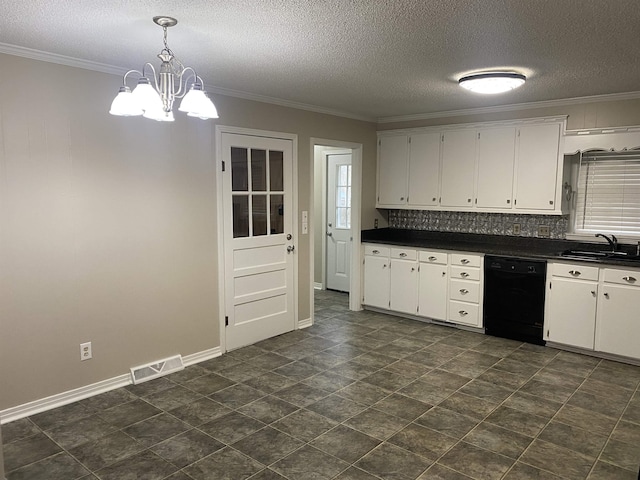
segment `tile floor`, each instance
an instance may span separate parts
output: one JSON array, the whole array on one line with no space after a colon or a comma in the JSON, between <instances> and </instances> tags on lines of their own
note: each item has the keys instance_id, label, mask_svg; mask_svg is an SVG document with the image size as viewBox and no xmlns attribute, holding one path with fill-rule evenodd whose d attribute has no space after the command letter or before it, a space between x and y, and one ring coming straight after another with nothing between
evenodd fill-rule
<instances>
[{"instance_id":1,"label":"tile floor","mask_svg":"<svg viewBox=\"0 0 640 480\"><path fill-rule=\"evenodd\" d=\"M640 367L633 366L371 312L348 312L346 295L328 292L316 292L316 325L226 354L161 379L120 389L2 426L8 480L273 480L277 479L400 480L582 479L637 480L640 454Z\"/></svg>"}]
</instances>

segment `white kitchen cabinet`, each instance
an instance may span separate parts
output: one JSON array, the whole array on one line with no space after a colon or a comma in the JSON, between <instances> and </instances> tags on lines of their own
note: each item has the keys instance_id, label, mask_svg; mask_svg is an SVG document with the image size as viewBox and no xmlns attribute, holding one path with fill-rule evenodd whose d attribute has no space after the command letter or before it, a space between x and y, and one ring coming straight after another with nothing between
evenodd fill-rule
<instances>
[{"instance_id":1,"label":"white kitchen cabinet","mask_svg":"<svg viewBox=\"0 0 640 480\"><path fill-rule=\"evenodd\" d=\"M406 205L408 193L408 160L409 136L405 134L389 136L382 136L379 138L378 155L378 187L377 206L385 206L390 207Z\"/></svg>"},{"instance_id":2,"label":"white kitchen cabinet","mask_svg":"<svg viewBox=\"0 0 640 480\"><path fill-rule=\"evenodd\" d=\"M640 271L608 268L603 268L603 279L598 300L596 329L595 350L640 359Z\"/></svg>"},{"instance_id":3,"label":"white kitchen cabinet","mask_svg":"<svg viewBox=\"0 0 640 480\"><path fill-rule=\"evenodd\" d=\"M466 207L470 209L473 205L475 172L476 152L476 138L477 134L475 129L450 130L443 134L442 151L441 196L441 205L445 207Z\"/></svg>"},{"instance_id":4,"label":"white kitchen cabinet","mask_svg":"<svg viewBox=\"0 0 640 480\"><path fill-rule=\"evenodd\" d=\"M559 170L559 155L560 125L556 123L549 124L527 125L518 128L518 145L516 163L515 204L516 210L548 210L552 211L561 208L557 204L560 197L556 195L558 186Z\"/></svg>"},{"instance_id":5,"label":"white kitchen cabinet","mask_svg":"<svg viewBox=\"0 0 640 480\"><path fill-rule=\"evenodd\" d=\"M412 314L417 314L417 308L418 276L417 251L412 249L392 248L390 256L391 258L389 305L390 309L395 311Z\"/></svg>"},{"instance_id":6,"label":"white kitchen cabinet","mask_svg":"<svg viewBox=\"0 0 640 480\"><path fill-rule=\"evenodd\" d=\"M483 291L482 278L483 256L478 254L456 253L449 253L448 320L454 323L475 327L482 327L482 295Z\"/></svg>"},{"instance_id":7,"label":"white kitchen cabinet","mask_svg":"<svg viewBox=\"0 0 640 480\"><path fill-rule=\"evenodd\" d=\"M545 320L545 340L567 345L593 350L594 346L598 284L596 282L577 280L559 277L551 277L547 294L547 316Z\"/></svg>"},{"instance_id":8,"label":"white kitchen cabinet","mask_svg":"<svg viewBox=\"0 0 640 480\"><path fill-rule=\"evenodd\" d=\"M409 206L435 206L439 204L440 190L440 156L441 134L438 132L428 132L410 135L409 154L408 202Z\"/></svg>"},{"instance_id":9,"label":"white kitchen cabinet","mask_svg":"<svg viewBox=\"0 0 640 480\"><path fill-rule=\"evenodd\" d=\"M477 187L475 205L480 208L496 208L507 209L512 207L515 151L516 139L516 127L500 127L483 129L478 132L477 181Z\"/></svg>"},{"instance_id":10,"label":"white kitchen cabinet","mask_svg":"<svg viewBox=\"0 0 640 480\"><path fill-rule=\"evenodd\" d=\"M447 253L441 252L419 251L419 257L418 304L418 315L441 321L447 321L447 308L448 298L447 294L448 282L447 268L448 262Z\"/></svg>"},{"instance_id":11,"label":"white kitchen cabinet","mask_svg":"<svg viewBox=\"0 0 640 480\"><path fill-rule=\"evenodd\" d=\"M376 245L364 245L365 254L364 259L364 304L374 307L388 309L389 305L390 271L390 267L389 248Z\"/></svg>"}]
</instances>

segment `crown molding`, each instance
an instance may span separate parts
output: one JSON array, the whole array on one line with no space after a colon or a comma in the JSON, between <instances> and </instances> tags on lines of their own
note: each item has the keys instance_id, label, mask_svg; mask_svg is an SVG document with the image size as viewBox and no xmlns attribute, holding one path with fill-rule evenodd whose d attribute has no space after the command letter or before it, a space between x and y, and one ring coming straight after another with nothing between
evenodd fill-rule
<instances>
[{"instance_id":1,"label":"crown molding","mask_svg":"<svg viewBox=\"0 0 640 480\"><path fill-rule=\"evenodd\" d=\"M395 116L383 117L378 118L378 124L401 122L439 118L470 115L505 112L528 109L563 106L592 103L607 101L615 101L635 99L640 98L640 91L631 92L580 97L514 104L447 111L419 114Z\"/></svg>"},{"instance_id":2,"label":"crown molding","mask_svg":"<svg viewBox=\"0 0 640 480\"><path fill-rule=\"evenodd\" d=\"M78 68L107 74L124 75L128 70L120 67L52 53L4 43L0 43L0 53ZM377 118L364 116L318 106L280 99L272 97L207 85L205 85L207 92L237 98L313 112L368 122L375 123Z\"/></svg>"}]
</instances>

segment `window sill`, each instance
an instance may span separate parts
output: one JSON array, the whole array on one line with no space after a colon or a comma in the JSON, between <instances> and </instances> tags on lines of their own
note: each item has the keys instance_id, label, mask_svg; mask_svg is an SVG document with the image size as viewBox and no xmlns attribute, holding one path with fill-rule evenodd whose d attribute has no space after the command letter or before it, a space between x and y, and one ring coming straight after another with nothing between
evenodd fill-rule
<instances>
[{"instance_id":1,"label":"window sill","mask_svg":"<svg viewBox=\"0 0 640 480\"><path fill-rule=\"evenodd\" d=\"M602 239L596 239L595 234L579 233L566 233L566 239L576 241L598 244L601 244L607 247L607 243L602 241ZM627 234L623 236L621 235L616 235L619 243L624 244L637 244L640 240L640 235L631 235ZM608 235L610 233L605 233Z\"/></svg>"}]
</instances>

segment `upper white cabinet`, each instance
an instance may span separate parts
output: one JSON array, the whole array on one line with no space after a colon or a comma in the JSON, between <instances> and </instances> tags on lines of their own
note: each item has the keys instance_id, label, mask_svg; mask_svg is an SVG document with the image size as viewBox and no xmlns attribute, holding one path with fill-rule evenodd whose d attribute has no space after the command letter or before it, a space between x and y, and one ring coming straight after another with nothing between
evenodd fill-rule
<instances>
[{"instance_id":1,"label":"upper white cabinet","mask_svg":"<svg viewBox=\"0 0 640 480\"><path fill-rule=\"evenodd\" d=\"M532 120L485 124L461 125L379 133L378 168L378 194L377 207L461 211L479 211L505 213L526 213L561 214L562 208L560 183L563 165L560 149L561 133L564 120L558 117Z\"/></svg>"},{"instance_id":2,"label":"upper white cabinet","mask_svg":"<svg viewBox=\"0 0 640 480\"><path fill-rule=\"evenodd\" d=\"M435 206L439 204L440 190L440 156L441 134L438 132L423 133L413 134L409 136L409 155L408 204L411 206Z\"/></svg>"},{"instance_id":3,"label":"upper white cabinet","mask_svg":"<svg viewBox=\"0 0 640 480\"><path fill-rule=\"evenodd\" d=\"M560 124L543 124L522 126L518 130L518 145L515 193L516 205L517 210L556 210L558 183L558 178L562 178L562 173L559 168L559 154Z\"/></svg>"},{"instance_id":4,"label":"upper white cabinet","mask_svg":"<svg viewBox=\"0 0 640 480\"><path fill-rule=\"evenodd\" d=\"M378 155L378 204L386 206L397 206L406 205L408 192L407 188L408 168L408 135L402 134L400 135L386 136L379 138Z\"/></svg>"},{"instance_id":5,"label":"upper white cabinet","mask_svg":"<svg viewBox=\"0 0 640 480\"><path fill-rule=\"evenodd\" d=\"M442 166L441 199L440 205L446 207L471 207L473 200L476 153L476 131L472 129L466 130L455 130L444 134L442 149Z\"/></svg>"},{"instance_id":6,"label":"upper white cabinet","mask_svg":"<svg viewBox=\"0 0 640 480\"><path fill-rule=\"evenodd\" d=\"M476 202L478 208L511 208L513 197L513 184L516 140L516 127L511 127L486 128L478 132L478 149L477 164L478 168Z\"/></svg>"}]
</instances>

